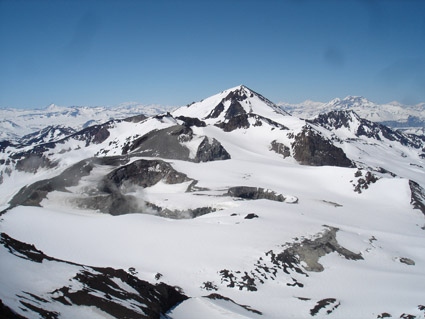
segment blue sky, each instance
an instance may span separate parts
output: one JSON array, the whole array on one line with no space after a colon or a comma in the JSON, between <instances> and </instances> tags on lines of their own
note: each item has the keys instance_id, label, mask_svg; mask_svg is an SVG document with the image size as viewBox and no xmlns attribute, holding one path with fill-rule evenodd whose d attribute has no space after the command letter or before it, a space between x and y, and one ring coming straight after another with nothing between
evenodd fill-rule
<instances>
[{"instance_id":1,"label":"blue sky","mask_svg":"<svg viewBox=\"0 0 425 319\"><path fill-rule=\"evenodd\" d=\"M306 100L324 101L349 95L360 95L379 103L395 100L409 104L425 102L425 1L421 0L348 0L228 1L124 1L63 1L10 1L0 0L0 107L41 107L53 103L60 105L113 105L128 101L136 101L144 104L183 105L209 96L230 87L244 84L275 102L297 103Z\"/></svg>"}]
</instances>

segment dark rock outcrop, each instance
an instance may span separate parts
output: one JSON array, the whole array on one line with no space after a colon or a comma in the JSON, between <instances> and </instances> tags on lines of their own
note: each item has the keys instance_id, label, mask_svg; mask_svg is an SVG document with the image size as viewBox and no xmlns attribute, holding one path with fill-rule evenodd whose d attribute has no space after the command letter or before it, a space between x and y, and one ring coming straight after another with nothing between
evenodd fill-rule
<instances>
[{"instance_id":1,"label":"dark rock outcrop","mask_svg":"<svg viewBox=\"0 0 425 319\"><path fill-rule=\"evenodd\" d=\"M12 238L5 233L1 233L0 242L13 256L24 259L29 263L54 263L51 267L59 267L64 264L68 264L68 271L62 276L68 276L70 266L75 269L75 275L70 278L63 278L62 282L68 281L67 286L54 288L50 291L46 291L41 295L26 291L16 296L25 311L30 317L57 318L61 317L60 313L51 309L58 309L55 305L95 307L115 318L162 318L166 312L187 298L178 288L170 286L164 283L154 284L144 281L121 269L94 267L61 260L48 256L34 246ZM10 316L4 318L24 318L9 311ZM2 311L8 311L8 307L2 304Z\"/></svg>"},{"instance_id":2,"label":"dark rock outcrop","mask_svg":"<svg viewBox=\"0 0 425 319\"><path fill-rule=\"evenodd\" d=\"M250 121L253 122L252 126L262 126L264 122L272 127L272 129L288 130L288 128L281 124L260 115L253 113L245 113L236 115L231 118L225 120L225 121L217 123L214 125L222 129L226 132L230 132L239 129L247 129L251 126Z\"/></svg>"},{"instance_id":3,"label":"dark rock outcrop","mask_svg":"<svg viewBox=\"0 0 425 319\"><path fill-rule=\"evenodd\" d=\"M229 120L235 117L240 116L248 114L247 113L240 103L236 100L233 100L232 98L230 106L228 108L225 115L225 119L227 119Z\"/></svg>"},{"instance_id":4,"label":"dark rock outcrop","mask_svg":"<svg viewBox=\"0 0 425 319\"><path fill-rule=\"evenodd\" d=\"M289 157L291 155L290 150L290 148L282 143L280 143L275 140L271 142L270 149L271 150L283 156L283 158Z\"/></svg>"},{"instance_id":5,"label":"dark rock outcrop","mask_svg":"<svg viewBox=\"0 0 425 319\"><path fill-rule=\"evenodd\" d=\"M349 260L362 260L363 258L360 253L358 254L351 251L339 245L336 239L336 233L338 229L330 226L321 236L313 240L307 239L304 240L300 243L293 244L283 252L276 256L277 260L284 263L288 260L292 263L296 260L298 265L302 261L307 265L303 267L308 271L320 272L324 270L323 266L318 262L320 257L330 253L335 252Z\"/></svg>"},{"instance_id":6,"label":"dark rock outcrop","mask_svg":"<svg viewBox=\"0 0 425 319\"><path fill-rule=\"evenodd\" d=\"M5 140L2 141L0 141L0 152L4 153L7 148L10 147L17 146L9 141Z\"/></svg>"},{"instance_id":7,"label":"dark rock outcrop","mask_svg":"<svg viewBox=\"0 0 425 319\"><path fill-rule=\"evenodd\" d=\"M360 194L361 192L362 194L362 190L368 189L371 184L376 182L378 179L375 175L368 171L363 178L361 174L362 174L360 170L359 170L355 173L355 177L360 177L357 182L357 184L355 184L354 191Z\"/></svg>"},{"instance_id":8,"label":"dark rock outcrop","mask_svg":"<svg viewBox=\"0 0 425 319\"><path fill-rule=\"evenodd\" d=\"M205 122L200 120L197 118L188 117L184 116L180 116L176 118L184 122L186 126L206 127L206 123Z\"/></svg>"},{"instance_id":9,"label":"dark rock outcrop","mask_svg":"<svg viewBox=\"0 0 425 319\"><path fill-rule=\"evenodd\" d=\"M340 306L340 302L338 301L334 298L328 298L318 301L316 304L310 311L311 316L315 316L317 314L323 309L327 309L326 312L326 314L331 314L334 310Z\"/></svg>"},{"instance_id":10,"label":"dark rock outcrop","mask_svg":"<svg viewBox=\"0 0 425 319\"><path fill-rule=\"evenodd\" d=\"M143 114L140 114L138 115L133 116L123 119L123 121L127 122L138 123L148 118Z\"/></svg>"},{"instance_id":11,"label":"dark rock outcrop","mask_svg":"<svg viewBox=\"0 0 425 319\"><path fill-rule=\"evenodd\" d=\"M181 142L192 140L193 132L189 127L182 125L176 125L165 129L152 131L135 140L128 148L128 152L136 152L143 156L154 157L159 157L168 159L187 160L189 159L189 149L183 146Z\"/></svg>"},{"instance_id":12,"label":"dark rock outcrop","mask_svg":"<svg viewBox=\"0 0 425 319\"><path fill-rule=\"evenodd\" d=\"M191 158L189 149L181 143L190 142L193 138L193 131L189 126L183 125L176 125L162 130L154 130L135 140L132 145L127 145L123 150L123 154L130 152L137 153L142 156L157 157L198 162L205 162L210 161L230 159L230 155L216 139L212 138L204 137L198 148L195 158ZM194 123L197 121L188 120Z\"/></svg>"},{"instance_id":13,"label":"dark rock outcrop","mask_svg":"<svg viewBox=\"0 0 425 319\"><path fill-rule=\"evenodd\" d=\"M246 305L242 305L237 303L233 300L229 298L216 293L213 293L204 297L206 298L214 300L222 300L226 301L243 308L248 311L259 315L263 315L261 314L263 313Z\"/></svg>"},{"instance_id":14,"label":"dark rock outcrop","mask_svg":"<svg viewBox=\"0 0 425 319\"><path fill-rule=\"evenodd\" d=\"M231 158L230 154L223 147L215 138L211 138L205 137L199 146L194 161L197 162L205 162L219 160L226 160Z\"/></svg>"},{"instance_id":15,"label":"dark rock outcrop","mask_svg":"<svg viewBox=\"0 0 425 319\"><path fill-rule=\"evenodd\" d=\"M235 271L224 269L219 272L221 279L221 283L231 288L245 289L249 291L257 291L257 284L263 284L269 279L273 280L277 279L277 275L281 271L287 275L290 282L288 286L298 287L302 288L304 285L300 282L292 277L291 273L295 273L309 277L307 271L312 271L319 272L324 270L323 266L319 263L319 258L333 252L337 252L341 256L349 260L363 260L362 255L353 252L343 247L337 242L336 237L337 228L329 227L324 232L319 234L313 239L305 239L299 242L287 244L286 248L282 251L277 253L272 250L265 253L266 261L261 256L254 265L254 269L247 271Z\"/></svg>"},{"instance_id":16,"label":"dark rock outcrop","mask_svg":"<svg viewBox=\"0 0 425 319\"><path fill-rule=\"evenodd\" d=\"M411 180L409 180L409 184L411 192L411 203L415 209L419 209L425 216L425 190L417 183Z\"/></svg>"},{"instance_id":17,"label":"dark rock outcrop","mask_svg":"<svg viewBox=\"0 0 425 319\"><path fill-rule=\"evenodd\" d=\"M2 300L0 298L0 319L26 319L26 318L20 315L16 314L16 312L12 311L10 308L3 304Z\"/></svg>"},{"instance_id":18,"label":"dark rock outcrop","mask_svg":"<svg viewBox=\"0 0 425 319\"><path fill-rule=\"evenodd\" d=\"M407 265L414 266L415 264L415 263L412 259L404 257L401 257L399 260L400 262L405 264Z\"/></svg>"},{"instance_id":19,"label":"dark rock outcrop","mask_svg":"<svg viewBox=\"0 0 425 319\"><path fill-rule=\"evenodd\" d=\"M217 118L224 110L225 107L224 106L223 102L220 102L210 113L206 118L207 119L213 118Z\"/></svg>"},{"instance_id":20,"label":"dark rock outcrop","mask_svg":"<svg viewBox=\"0 0 425 319\"><path fill-rule=\"evenodd\" d=\"M58 142L63 142L69 139L73 139L83 141L86 143L86 147L92 144L99 144L105 141L110 135L109 129L114 125L114 121L110 121L100 125L96 125L88 127Z\"/></svg>"},{"instance_id":21,"label":"dark rock outcrop","mask_svg":"<svg viewBox=\"0 0 425 319\"><path fill-rule=\"evenodd\" d=\"M146 206L151 209L153 214L163 217L173 219L184 219L195 218L216 211L218 209L208 206L204 207L200 207L192 209L179 210L175 209L176 210L171 210L167 208L164 208L146 201Z\"/></svg>"},{"instance_id":22,"label":"dark rock outcrop","mask_svg":"<svg viewBox=\"0 0 425 319\"><path fill-rule=\"evenodd\" d=\"M212 282L211 281L207 281L205 282L204 282L202 286L199 288L209 291L213 290L217 291L218 289L216 285Z\"/></svg>"},{"instance_id":23,"label":"dark rock outcrop","mask_svg":"<svg viewBox=\"0 0 425 319\"><path fill-rule=\"evenodd\" d=\"M259 218L259 216L253 213L251 213L247 214L244 218L245 219L250 219Z\"/></svg>"},{"instance_id":24,"label":"dark rock outcrop","mask_svg":"<svg viewBox=\"0 0 425 319\"><path fill-rule=\"evenodd\" d=\"M118 168L109 173L104 180L104 184L102 187L102 191L109 192L113 188L120 188L124 183L128 183L131 185L135 185L143 187L150 187L162 180L168 184L174 184L192 181L192 179L188 178L186 174L181 173L177 171L168 163L161 160L136 160L136 161Z\"/></svg>"},{"instance_id":25,"label":"dark rock outcrop","mask_svg":"<svg viewBox=\"0 0 425 319\"><path fill-rule=\"evenodd\" d=\"M352 161L348 159L346 155L342 149L335 146L327 139L309 127L305 127L300 134L295 135L295 140L292 145L293 152L293 156L301 165L320 166L330 166L353 167Z\"/></svg>"},{"instance_id":26,"label":"dark rock outcrop","mask_svg":"<svg viewBox=\"0 0 425 319\"><path fill-rule=\"evenodd\" d=\"M214 125L222 129L226 132L230 132L234 130L243 128L246 129L250 127L247 114L240 114L242 115L235 116L229 119L224 122L221 122Z\"/></svg>"},{"instance_id":27,"label":"dark rock outcrop","mask_svg":"<svg viewBox=\"0 0 425 319\"><path fill-rule=\"evenodd\" d=\"M52 162L48 157L39 153L31 153L29 152L21 155L24 155L18 160L17 160L15 168L20 171L28 172L29 173L35 173L41 168L52 168L56 166L57 164L56 162Z\"/></svg>"},{"instance_id":28,"label":"dark rock outcrop","mask_svg":"<svg viewBox=\"0 0 425 319\"><path fill-rule=\"evenodd\" d=\"M229 188L227 193L224 195L246 199L250 199L254 200L259 199L266 199L275 201L284 202L286 198L282 194L278 194L275 192L267 189L254 187L242 186L233 187Z\"/></svg>"}]
</instances>

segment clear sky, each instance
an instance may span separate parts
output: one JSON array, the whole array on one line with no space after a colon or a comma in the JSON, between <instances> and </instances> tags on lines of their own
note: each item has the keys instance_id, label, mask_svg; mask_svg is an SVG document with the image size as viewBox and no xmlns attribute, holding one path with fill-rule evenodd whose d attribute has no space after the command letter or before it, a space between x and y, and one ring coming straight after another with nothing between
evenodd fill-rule
<instances>
[{"instance_id":1,"label":"clear sky","mask_svg":"<svg viewBox=\"0 0 425 319\"><path fill-rule=\"evenodd\" d=\"M325 102L337 97L360 95L379 103L396 100L409 104L425 102L425 0L332 0L244 1L240 0L154 1L78 1L74 0L36 1L0 1L0 107L41 107L53 103L60 105L115 105L122 102L135 101L144 104L183 105L212 95L230 87L244 84L275 102L297 103L308 99Z\"/></svg>"}]
</instances>

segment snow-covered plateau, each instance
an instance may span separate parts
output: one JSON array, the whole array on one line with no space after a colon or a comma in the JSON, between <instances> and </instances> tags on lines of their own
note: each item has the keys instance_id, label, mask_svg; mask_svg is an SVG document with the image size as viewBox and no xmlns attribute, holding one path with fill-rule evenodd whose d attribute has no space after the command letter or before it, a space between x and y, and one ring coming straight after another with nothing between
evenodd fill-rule
<instances>
[{"instance_id":1,"label":"snow-covered plateau","mask_svg":"<svg viewBox=\"0 0 425 319\"><path fill-rule=\"evenodd\" d=\"M396 130L364 118L351 109L334 109L305 120L290 114L261 95L242 85L171 112L147 116L132 113L129 118L111 119L81 128L62 123L60 134L55 132L0 141L0 314L5 318L348 318L425 318L425 137Z\"/></svg>"}]
</instances>

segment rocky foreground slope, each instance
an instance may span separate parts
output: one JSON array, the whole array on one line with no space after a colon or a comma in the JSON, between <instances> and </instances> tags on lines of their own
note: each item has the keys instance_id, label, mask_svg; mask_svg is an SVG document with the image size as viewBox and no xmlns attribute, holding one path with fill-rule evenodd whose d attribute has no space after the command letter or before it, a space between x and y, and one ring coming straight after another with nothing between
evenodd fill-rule
<instances>
[{"instance_id":1,"label":"rocky foreground slope","mask_svg":"<svg viewBox=\"0 0 425 319\"><path fill-rule=\"evenodd\" d=\"M425 236L425 138L403 133L364 119L351 110L332 111L307 121L290 115L261 95L244 86L238 86L169 113L150 117L140 115L87 127L79 131L64 131L47 141L30 136L20 141L3 141L0 145L0 233L0 297L5 318L125 318L292 318L328 317L341 318L424 318Z\"/></svg>"}]
</instances>

